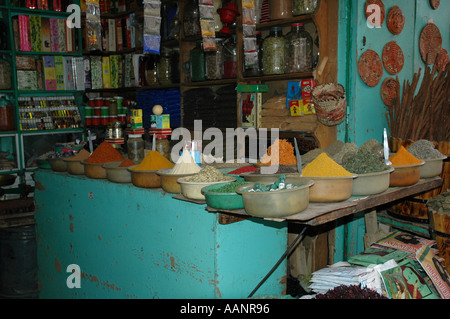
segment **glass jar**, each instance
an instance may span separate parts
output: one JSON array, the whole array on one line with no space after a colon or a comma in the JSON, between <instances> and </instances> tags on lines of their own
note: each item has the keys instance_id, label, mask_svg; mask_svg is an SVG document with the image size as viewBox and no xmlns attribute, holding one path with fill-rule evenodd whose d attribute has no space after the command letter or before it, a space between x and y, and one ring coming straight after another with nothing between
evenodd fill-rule
<instances>
[{"instance_id":1,"label":"glass jar","mask_svg":"<svg viewBox=\"0 0 450 319\"><path fill-rule=\"evenodd\" d=\"M157 76L157 66L158 58L156 55L152 54L148 54L147 56L146 54L145 71L145 75L146 85L158 85Z\"/></svg>"},{"instance_id":2,"label":"glass jar","mask_svg":"<svg viewBox=\"0 0 450 319\"><path fill-rule=\"evenodd\" d=\"M118 109L117 100L114 98L109 100L108 108L109 112L109 115L113 115L117 116L118 114ZM101 113L100 115L102 115Z\"/></svg>"},{"instance_id":3,"label":"glass jar","mask_svg":"<svg viewBox=\"0 0 450 319\"><path fill-rule=\"evenodd\" d=\"M223 66L224 60L222 43L223 39L217 38L215 40L217 49L215 51L205 52L205 65L206 79L211 80L217 80L223 78Z\"/></svg>"},{"instance_id":4,"label":"glass jar","mask_svg":"<svg viewBox=\"0 0 450 319\"><path fill-rule=\"evenodd\" d=\"M305 29L303 23L296 23L291 25L291 30L286 36L286 53L288 54L289 58L286 59L285 69L287 73L308 72L312 70L313 54L313 43L312 38L309 33Z\"/></svg>"},{"instance_id":5,"label":"glass jar","mask_svg":"<svg viewBox=\"0 0 450 319\"><path fill-rule=\"evenodd\" d=\"M236 78L237 74L237 63L236 40L236 36L234 33L232 36L223 42L224 59L223 68L223 78L228 79L232 78Z\"/></svg>"},{"instance_id":6,"label":"glass jar","mask_svg":"<svg viewBox=\"0 0 450 319\"><path fill-rule=\"evenodd\" d=\"M171 82L175 84L176 83L180 83L180 67L179 62L180 62L179 58L180 56L178 47L172 49L171 58Z\"/></svg>"},{"instance_id":7,"label":"glass jar","mask_svg":"<svg viewBox=\"0 0 450 319\"><path fill-rule=\"evenodd\" d=\"M284 74L285 70L285 47L286 43L285 38L282 34L282 27L271 27L269 36L264 39L263 44L263 64L264 74L269 75L280 74Z\"/></svg>"},{"instance_id":8,"label":"glass jar","mask_svg":"<svg viewBox=\"0 0 450 319\"><path fill-rule=\"evenodd\" d=\"M184 36L187 37L197 36L201 33L200 24L199 17L200 19L199 8L199 4L198 0L185 1L185 5L183 13L183 22Z\"/></svg>"},{"instance_id":9,"label":"glass jar","mask_svg":"<svg viewBox=\"0 0 450 319\"><path fill-rule=\"evenodd\" d=\"M128 158L134 162L136 164L140 163L144 158L145 157L144 150L144 140L142 139L142 135L137 134L139 135L130 134L128 137L127 144L127 152Z\"/></svg>"},{"instance_id":10,"label":"glass jar","mask_svg":"<svg viewBox=\"0 0 450 319\"><path fill-rule=\"evenodd\" d=\"M198 39L196 47L193 48L190 52L190 73L191 81L203 81L206 79L205 64L205 55L202 46L202 41Z\"/></svg>"},{"instance_id":11,"label":"glass jar","mask_svg":"<svg viewBox=\"0 0 450 319\"><path fill-rule=\"evenodd\" d=\"M319 4L319 0L293 0L292 3L293 9L292 7L292 12L294 16L302 15L307 14L313 14L315 13L317 9Z\"/></svg>"},{"instance_id":12,"label":"glass jar","mask_svg":"<svg viewBox=\"0 0 450 319\"><path fill-rule=\"evenodd\" d=\"M168 139L168 136L164 135L157 135L155 141L155 150L158 151L158 152L169 160L170 160L171 151L170 148L170 143Z\"/></svg>"},{"instance_id":13,"label":"glass jar","mask_svg":"<svg viewBox=\"0 0 450 319\"><path fill-rule=\"evenodd\" d=\"M160 85L168 85L172 84L172 72L171 65L172 67L171 58L171 54L170 49L166 48L162 48L160 57L158 61L157 68L157 79Z\"/></svg>"},{"instance_id":14,"label":"glass jar","mask_svg":"<svg viewBox=\"0 0 450 319\"><path fill-rule=\"evenodd\" d=\"M255 31L256 43L256 54L257 55L253 56L251 60L247 59L245 59L244 66L244 75L247 76L259 76L263 74L263 40L260 31Z\"/></svg>"},{"instance_id":15,"label":"glass jar","mask_svg":"<svg viewBox=\"0 0 450 319\"><path fill-rule=\"evenodd\" d=\"M269 0L269 11L270 19L273 20L283 19L292 17L292 0Z\"/></svg>"},{"instance_id":16,"label":"glass jar","mask_svg":"<svg viewBox=\"0 0 450 319\"><path fill-rule=\"evenodd\" d=\"M0 90L6 90L11 89L11 77L10 66L9 62L4 59L0 59Z\"/></svg>"},{"instance_id":17,"label":"glass jar","mask_svg":"<svg viewBox=\"0 0 450 319\"><path fill-rule=\"evenodd\" d=\"M13 108L9 100L5 99L7 98L3 96L0 99L0 131L10 131L14 129L14 123Z\"/></svg>"}]
</instances>

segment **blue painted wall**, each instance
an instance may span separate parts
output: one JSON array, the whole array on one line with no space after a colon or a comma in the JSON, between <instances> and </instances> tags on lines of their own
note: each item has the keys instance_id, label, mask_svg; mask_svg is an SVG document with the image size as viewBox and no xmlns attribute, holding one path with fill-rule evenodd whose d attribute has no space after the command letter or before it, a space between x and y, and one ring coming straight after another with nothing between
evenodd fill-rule
<instances>
[{"instance_id":1,"label":"blue painted wall","mask_svg":"<svg viewBox=\"0 0 450 319\"><path fill-rule=\"evenodd\" d=\"M353 142L359 146L370 139L375 139L382 143L383 130L387 125L385 114L387 108L382 101L380 93L382 81L391 76L385 69L379 84L375 87L368 87L361 79L358 72L358 60L362 53L369 49L376 51L382 58L382 50L389 41L396 41L403 50L405 61L404 68L398 75L402 88L404 79L411 81L415 72L422 68L422 75L425 67L419 52L419 39L421 31L430 18L439 27L443 40L443 48L450 52L450 1L441 1L440 6L436 11L432 9L428 0L383 0L386 10L386 16L393 5L398 5L404 13L406 19L403 31L398 35L391 34L387 28L385 21L380 28L368 28L364 12L366 0L340 0L339 19L338 64L338 82L346 87L348 103L348 120L338 127L338 139L347 142ZM336 230L336 246L335 261L345 260L349 256L360 253L364 249L363 240L365 229L364 218L362 214L358 214L346 223L342 223Z\"/></svg>"}]
</instances>

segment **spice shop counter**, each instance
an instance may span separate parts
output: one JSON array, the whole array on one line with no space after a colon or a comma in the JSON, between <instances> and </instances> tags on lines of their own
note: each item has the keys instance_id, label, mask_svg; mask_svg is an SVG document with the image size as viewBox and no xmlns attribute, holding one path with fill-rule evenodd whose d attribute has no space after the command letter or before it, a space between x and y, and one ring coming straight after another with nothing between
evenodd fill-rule
<instances>
[{"instance_id":1,"label":"spice shop counter","mask_svg":"<svg viewBox=\"0 0 450 319\"><path fill-rule=\"evenodd\" d=\"M128 184L120 184L47 170L37 170L35 174L35 189L38 274L40 298L177 298L184 299L247 298L286 250L287 242L287 223L250 218L238 223L221 223L222 214L208 213L204 205L178 200L159 189L147 189ZM286 288L286 263L285 259L259 288L255 295L281 295Z\"/></svg>"}]
</instances>

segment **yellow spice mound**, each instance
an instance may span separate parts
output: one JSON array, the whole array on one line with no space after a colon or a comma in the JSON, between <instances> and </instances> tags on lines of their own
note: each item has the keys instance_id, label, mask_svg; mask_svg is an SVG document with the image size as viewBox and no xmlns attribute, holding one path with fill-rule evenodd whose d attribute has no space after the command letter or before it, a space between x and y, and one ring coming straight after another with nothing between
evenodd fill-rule
<instances>
[{"instance_id":1,"label":"yellow spice mound","mask_svg":"<svg viewBox=\"0 0 450 319\"><path fill-rule=\"evenodd\" d=\"M132 170L141 171L153 171L162 169L167 168L173 168L175 164L173 164L161 154L159 152L155 151L150 151L140 164L133 168Z\"/></svg>"},{"instance_id":2,"label":"yellow spice mound","mask_svg":"<svg viewBox=\"0 0 450 319\"><path fill-rule=\"evenodd\" d=\"M418 159L410 153L402 146L401 146L397 153L391 156L389 159L392 163L393 166L400 166L418 164L422 163L422 160Z\"/></svg>"},{"instance_id":3,"label":"yellow spice mound","mask_svg":"<svg viewBox=\"0 0 450 319\"><path fill-rule=\"evenodd\" d=\"M338 164L325 153L322 153L314 160L307 165L302 171L302 175L305 177L334 177L351 176L355 175L345 170L342 166Z\"/></svg>"}]
</instances>

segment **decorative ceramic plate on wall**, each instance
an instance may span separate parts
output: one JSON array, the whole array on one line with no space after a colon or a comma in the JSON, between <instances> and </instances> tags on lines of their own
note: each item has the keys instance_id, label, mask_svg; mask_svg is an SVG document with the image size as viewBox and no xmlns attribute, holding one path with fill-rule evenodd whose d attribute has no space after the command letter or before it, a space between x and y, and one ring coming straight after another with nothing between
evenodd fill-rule
<instances>
[{"instance_id":1,"label":"decorative ceramic plate on wall","mask_svg":"<svg viewBox=\"0 0 450 319\"><path fill-rule=\"evenodd\" d=\"M365 4L365 15L369 22L371 24L376 27L382 27L380 26L384 23L385 17L385 8L384 3L380 0L367 0ZM376 14L378 11L377 9L370 8L368 7L372 5L377 5L379 9L379 13L380 15L378 20L378 18Z\"/></svg>"},{"instance_id":2,"label":"decorative ceramic plate on wall","mask_svg":"<svg viewBox=\"0 0 450 319\"><path fill-rule=\"evenodd\" d=\"M400 95L400 84L398 80L394 78L390 77L391 78L386 78L383 82L381 88L381 97L383 101L383 103L387 106L392 106L395 98L399 97Z\"/></svg>"},{"instance_id":3,"label":"decorative ceramic plate on wall","mask_svg":"<svg viewBox=\"0 0 450 319\"><path fill-rule=\"evenodd\" d=\"M439 71L444 71L450 61L449 54L447 50L443 48L442 48L437 56L435 64Z\"/></svg>"},{"instance_id":4,"label":"decorative ceramic plate on wall","mask_svg":"<svg viewBox=\"0 0 450 319\"><path fill-rule=\"evenodd\" d=\"M392 75L398 74L403 68L404 64L404 56L403 52L401 48L395 41L390 41L392 42L387 43L383 50L383 54L382 56L383 60L383 64L388 73Z\"/></svg>"},{"instance_id":5,"label":"decorative ceramic plate on wall","mask_svg":"<svg viewBox=\"0 0 450 319\"><path fill-rule=\"evenodd\" d=\"M383 64L378 54L374 51L369 49L360 56L358 65L359 71L360 76L364 83L370 87L374 87L380 82L383 72Z\"/></svg>"},{"instance_id":6,"label":"decorative ceramic plate on wall","mask_svg":"<svg viewBox=\"0 0 450 319\"><path fill-rule=\"evenodd\" d=\"M430 4L433 9L435 10L439 7L440 3L440 0L430 0Z\"/></svg>"},{"instance_id":7,"label":"decorative ceramic plate on wall","mask_svg":"<svg viewBox=\"0 0 450 319\"><path fill-rule=\"evenodd\" d=\"M441 49L442 45L442 37L439 28L433 23L428 23L423 29L420 36L419 42L419 46L420 52L422 59L427 65L434 64L437 56Z\"/></svg>"},{"instance_id":8,"label":"decorative ceramic plate on wall","mask_svg":"<svg viewBox=\"0 0 450 319\"><path fill-rule=\"evenodd\" d=\"M405 17L402 11L399 6L396 6L392 7L388 14L387 19L387 25L388 29L392 34L397 35L401 33L404 27L405 23Z\"/></svg>"}]
</instances>

